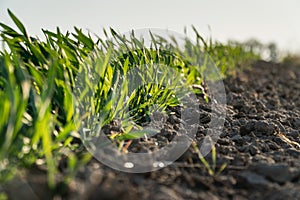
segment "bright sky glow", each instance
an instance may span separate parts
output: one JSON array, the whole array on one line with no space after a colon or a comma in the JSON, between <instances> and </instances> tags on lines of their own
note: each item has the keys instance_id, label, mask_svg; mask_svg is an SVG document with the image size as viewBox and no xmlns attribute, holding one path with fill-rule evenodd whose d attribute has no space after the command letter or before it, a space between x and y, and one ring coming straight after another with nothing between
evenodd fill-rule
<instances>
[{"instance_id":1,"label":"bright sky glow","mask_svg":"<svg viewBox=\"0 0 300 200\"><path fill-rule=\"evenodd\" d=\"M105 0L38 0L0 0L0 21L9 25L13 25L7 14L7 7L20 18L27 28L30 34L41 36L41 28L53 30L58 26L64 31L69 30L73 31L73 25L88 30L101 36L102 28L112 27L120 32L125 32L132 29L145 28L159 28L168 29L182 33L185 26L189 28L192 24L206 37L212 35L213 39L221 41L225 41L229 39L244 40L251 38L256 38L263 42L276 42L282 50L294 52L300 52L300 0L294 0L283 1L277 0L254 0L250 1L232 0L212 0L208 1L200 0L133 0ZM212 27L210 32L208 26Z\"/></svg>"}]
</instances>

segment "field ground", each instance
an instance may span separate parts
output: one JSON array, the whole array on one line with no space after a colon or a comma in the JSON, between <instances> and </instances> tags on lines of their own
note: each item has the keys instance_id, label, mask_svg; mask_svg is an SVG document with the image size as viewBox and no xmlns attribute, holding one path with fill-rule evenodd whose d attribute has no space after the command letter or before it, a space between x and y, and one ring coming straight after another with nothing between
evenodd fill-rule
<instances>
[{"instance_id":1,"label":"field ground","mask_svg":"<svg viewBox=\"0 0 300 200\"><path fill-rule=\"evenodd\" d=\"M236 74L236 76L229 76L224 80L227 96L227 115L223 132L216 145L217 157L217 168L227 162L227 167L217 176L210 176L192 148L173 164L158 171L141 174L132 174L115 171L93 159L85 166L79 172L69 185L58 185L55 191L57 200L60 196L67 199L176 199L234 199L238 200L247 199L300 199L300 106L300 67L289 66L261 61L256 61L252 67ZM20 175L2 188L7 194L10 199L48 199L53 193L47 186L47 176L44 168L33 168L27 172ZM204 120L197 134L197 139L201 140L206 130L208 120ZM205 158L210 162L210 154ZM60 173L64 173L64 164Z\"/></svg>"}]
</instances>

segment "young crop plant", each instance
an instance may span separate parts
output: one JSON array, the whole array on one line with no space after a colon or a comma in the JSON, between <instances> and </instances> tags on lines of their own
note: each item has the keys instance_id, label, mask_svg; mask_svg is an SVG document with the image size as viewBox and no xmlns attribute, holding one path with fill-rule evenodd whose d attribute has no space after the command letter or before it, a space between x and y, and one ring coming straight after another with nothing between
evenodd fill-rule
<instances>
[{"instance_id":1,"label":"young crop plant","mask_svg":"<svg viewBox=\"0 0 300 200\"><path fill-rule=\"evenodd\" d=\"M86 60L87 65L82 68L83 72L76 82L82 82L79 93L84 94L85 91L86 96L81 98L83 103L80 104L86 107L81 110L89 110L93 116L96 116L96 120L92 117L87 117L85 126L90 127L98 127L101 129L117 120L121 128L117 131L112 132L108 131L110 138L119 144L123 144L123 140L139 139L147 133L140 126L150 122L150 113L158 111L168 113L168 108L179 105L179 97L175 96L174 89L178 90L183 87L183 83L180 77L176 79L171 79L167 75L171 75L170 68L176 70L184 75L180 70L187 67L182 59L177 54L172 54L168 51L150 49L146 47L139 41L135 38L131 40L125 40L124 38L115 36L122 42L121 48L126 49L127 53L119 53L123 50L112 48L106 48L107 54L102 55L102 51L95 50L95 55ZM84 135L85 139L89 141L89 137L95 137L95 135ZM132 47L136 48L135 43L139 44L138 49L132 49ZM139 83L138 87L131 83ZM117 57L109 58L113 55L117 55ZM89 106L93 105L90 110ZM115 34L112 30L112 34Z\"/></svg>"},{"instance_id":2,"label":"young crop plant","mask_svg":"<svg viewBox=\"0 0 300 200\"><path fill-rule=\"evenodd\" d=\"M142 125L151 123L151 114L157 112L167 116L173 112L174 107L181 107L180 101L186 91L181 88L189 88L209 100L205 90L202 74L210 56L225 77L237 66L257 59L259 55L244 49L242 45L227 45L205 41L195 28L196 38L195 44L187 40L183 52L176 44L175 40L172 44L162 37L151 34L152 42L149 47L145 45L143 39L134 37L134 32L127 38L111 29L110 34L104 30L106 38L93 39L89 34L84 34L82 30L75 27L74 33L64 33L58 28L54 32L42 29L44 36L44 40L29 35L25 27L21 22L12 12L7 12L16 26L16 30L0 22L0 39L3 47L0 52L0 181L5 182L14 177L19 169L44 166L47 170L48 176L48 183L52 188L57 183L56 176L59 171L60 160L67 159L66 181L70 181L80 167L84 165L91 159L91 155L86 151L80 139L85 139L91 136L82 134L82 130L93 129L107 130L109 138L118 145L120 150L128 149L132 141L136 139L145 138L147 132L143 131ZM165 75L174 72L181 75L172 79ZM159 132L156 130L148 130L150 135ZM139 82L139 86L134 86L131 82ZM201 60L197 65L192 63ZM216 77L210 77L212 81Z\"/></svg>"},{"instance_id":3,"label":"young crop plant","mask_svg":"<svg viewBox=\"0 0 300 200\"><path fill-rule=\"evenodd\" d=\"M192 143L193 148L202 164L203 164L209 175L215 177L219 175L223 172L227 165L228 164L224 163L217 169L217 154L215 146L212 146L211 155L211 165L210 163L202 154L197 145L197 143L193 142L195 143Z\"/></svg>"}]
</instances>

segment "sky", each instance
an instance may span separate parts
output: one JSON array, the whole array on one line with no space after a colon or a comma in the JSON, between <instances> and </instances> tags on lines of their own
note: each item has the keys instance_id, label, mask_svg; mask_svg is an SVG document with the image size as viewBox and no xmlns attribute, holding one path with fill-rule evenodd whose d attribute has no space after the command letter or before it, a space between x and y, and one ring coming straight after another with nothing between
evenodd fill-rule
<instances>
[{"instance_id":1,"label":"sky","mask_svg":"<svg viewBox=\"0 0 300 200\"><path fill-rule=\"evenodd\" d=\"M298 0L233 0L211 0L209 1L199 0L131 0L43 0L0 0L0 22L10 25L14 25L7 14L8 7L24 24L31 35L36 35L42 38L41 28L51 30L55 30L58 25L64 32L68 30L72 31L74 26L88 30L100 36L102 35L102 29L111 27L121 33L134 29L147 28L158 28L172 30L183 34L184 27L188 28L188 35L192 37L191 25L194 25L205 38L212 36L213 39L223 42L232 39L243 41L250 38L255 38L265 43L275 42L281 50L300 53L300 1Z\"/></svg>"}]
</instances>

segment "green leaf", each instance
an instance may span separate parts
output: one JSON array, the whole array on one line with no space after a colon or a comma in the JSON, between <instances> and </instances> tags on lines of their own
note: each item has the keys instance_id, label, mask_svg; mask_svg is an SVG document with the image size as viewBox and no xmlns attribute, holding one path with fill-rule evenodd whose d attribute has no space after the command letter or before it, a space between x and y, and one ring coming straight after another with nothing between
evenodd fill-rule
<instances>
[{"instance_id":1,"label":"green leaf","mask_svg":"<svg viewBox=\"0 0 300 200\"><path fill-rule=\"evenodd\" d=\"M19 19L8 9L8 13L11 18L22 33L28 38L28 36L25 28Z\"/></svg>"},{"instance_id":2,"label":"green leaf","mask_svg":"<svg viewBox=\"0 0 300 200\"><path fill-rule=\"evenodd\" d=\"M129 133L123 134L119 136L115 137L119 140L122 140L137 139L144 137L146 135L147 135L151 136L156 134L159 133L159 130L155 129L148 129L144 130L130 131Z\"/></svg>"},{"instance_id":3,"label":"green leaf","mask_svg":"<svg viewBox=\"0 0 300 200\"><path fill-rule=\"evenodd\" d=\"M2 34L3 33L12 37L17 37L21 36L20 34L15 31L15 30L8 26L2 23L0 23L0 26L5 30L2 30Z\"/></svg>"},{"instance_id":4,"label":"green leaf","mask_svg":"<svg viewBox=\"0 0 300 200\"><path fill-rule=\"evenodd\" d=\"M94 44L93 40L89 37L88 37L82 33L82 31L75 27L74 28L77 34L77 37L75 34L75 37L87 47L91 50L94 48Z\"/></svg>"}]
</instances>

